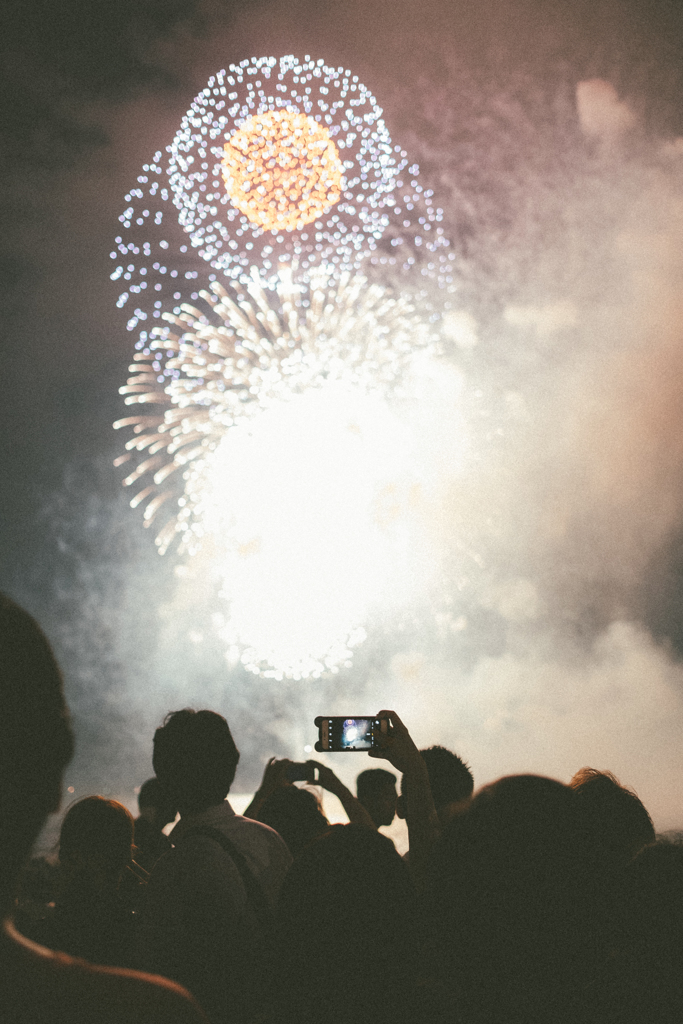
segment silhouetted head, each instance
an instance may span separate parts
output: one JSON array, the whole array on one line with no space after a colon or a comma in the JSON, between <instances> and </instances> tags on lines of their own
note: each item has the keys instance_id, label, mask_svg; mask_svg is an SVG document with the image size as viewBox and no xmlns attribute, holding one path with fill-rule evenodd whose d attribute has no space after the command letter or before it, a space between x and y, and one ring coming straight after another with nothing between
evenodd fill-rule
<instances>
[{"instance_id":1,"label":"silhouetted head","mask_svg":"<svg viewBox=\"0 0 683 1024\"><path fill-rule=\"evenodd\" d=\"M259 812L258 820L268 825L280 834L294 857L298 855L305 846L328 829L329 823L321 808L318 800L313 792L291 785L278 787L264 802Z\"/></svg>"},{"instance_id":2,"label":"silhouetted head","mask_svg":"<svg viewBox=\"0 0 683 1024\"><path fill-rule=\"evenodd\" d=\"M213 711L184 709L167 715L163 726L156 731L154 741L153 766L157 776L182 815L194 813L224 801L232 784L240 756L225 718Z\"/></svg>"},{"instance_id":3,"label":"silhouetted head","mask_svg":"<svg viewBox=\"0 0 683 1024\"><path fill-rule=\"evenodd\" d=\"M592 841L597 844L615 867L623 866L645 846L655 842L655 831L647 810L634 792L621 785L614 775L609 772L584 767L573 776L570 785L578 797L578 806Z\"/></svg>"},{"instance_id":4,"label":"silhouetted head","mask_svg":"<svg viewBox=\"0 0 683 1024\"><path fill-rule=\"evenodd\" d=\"M151 819L159 830L176 818L176 807L158 778L154 777L145 781L140 788L138 796L138 805L141 815Z\"/></svg>"},{"instance_id":5,"label":"silhouetted head","mask_svg":"<svg viewBox=\"0 0 683 1024\"><path fill-rule=\"evenodd\" d=\"M474 782L471 770L464 760L454 753L441 746L435 746L419 751L427 768L432 795L437 813L442 824L446 824L461 802L469 798L473 794ZM405 818L406 798L407 791L405 778L403 779L401 795L398 800L397 809L399 816Z\"/></svg>"},{"instance_id":6,"label":"silhouetted head","mask_svg":"<svg viewBox=\"0 0 683 1024\"><path fill-rule=\"evenodd\" d=\"M125 806L117 801L98 796L90 796L72 805L65 816L61 827L59 853L60 865L68 874L90 879L95 882L118 881L122 872L132 861L132 852L134 825L132 816Z\"/></svg>"},{"instance_id":7,"label":"silhouetted head","mask_svg":"<svg viewBox=\"0 0 683 1024\"><path fill-rule=\"evenodd\" d=\"M435 929L435 962L440 964L441 979L462 985L466 1000L486 1020L519 1018L560 997L574 977L581 974L593 948L592 863L579 820L576 794L569 787L548 778L528 775L507 777L485 787L457 811L434 851L430 884L431 911Z\"/></svg>"},{"instance_id":8,"label":"silhouetted head","mask_svg":"<svg viewBox=\"0 0 683 1024\"><path fill-rule=\"evenodd\" d=\"M334 825L302 851L290 869L280 893L279 914L282 932L282 963L291 1018L297 1021L351 1019L346 1011L350 1008L369 1021L397 1020L396 1002L400 1000L414 947L412 889L407 870L391 841L366 825Z\"/></svg>"},{"instance_id":9,"label":"silhouetted head","mask_svg":"<svg viewBox=\"0 0 683 1024\"><path fill-rule=\"evenodd\" d=\"M618 926L614 932L610 967L614 977L602 996L603 1006L599 1006L593 1020L621 1022L678 1022L683 1019L683 977L681 971L683 956L683 846L661 840L643 848L618 874L620 879Z\"/></svg>"},{"instance_id":10,"label":"silhouetted head","mask_svg":"<svg viewBox=\"0 0 683 1024\"><path fill-rule=\"evenodd\" d=\"M62 774L73 753L73 737L63 693L61 674L47 640L31 616L6 597L0 595L0 877L0 913L4 894L1 890L13 878L36 838L48 814L59 807Z\"/></svg>"},{"instance_id":11,"label":"silhouetted head","mask_svg":"<svg viewBox=\"0 0 683 1024\"><path fill-rule=\"evenodd\" d=\"M357 796L372 818L377 827L391 825L395 816L397 796L396 789L396 778L392 773L382 769L369 769L360 773L356 781Z\"/></svg>"}]
</instances>

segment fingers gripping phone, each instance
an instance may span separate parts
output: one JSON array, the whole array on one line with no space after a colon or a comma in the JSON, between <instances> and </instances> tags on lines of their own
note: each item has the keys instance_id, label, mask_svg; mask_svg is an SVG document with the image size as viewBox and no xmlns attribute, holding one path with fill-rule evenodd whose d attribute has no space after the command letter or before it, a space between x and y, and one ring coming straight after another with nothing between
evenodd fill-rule
<instances>
[{"instance_id":1,"label":"fingers gripping phone","mask_svg":"<svg viewBox=\"0 0 683 1024\"><path fill-rule=\"evenodd\" d=\"M319 717L314 720L319 732L319 738L315 745L317 751L337 752L356 751L367 751L379 748L382 744L382 738L388 734L388 720L371 717Z\"/></svg>"}]
</instances>

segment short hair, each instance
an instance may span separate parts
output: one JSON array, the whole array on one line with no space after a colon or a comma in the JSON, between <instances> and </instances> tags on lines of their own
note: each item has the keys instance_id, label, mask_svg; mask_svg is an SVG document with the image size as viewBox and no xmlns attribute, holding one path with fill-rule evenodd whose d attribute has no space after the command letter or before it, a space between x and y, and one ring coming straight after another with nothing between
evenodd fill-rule
<instances>
[{"instance_id":1,"label":"short hair","mask_svg":"<svg viewBox=\"0 0 683 1024\"><path fill-rule=\"evenodd\" d=\"M44 796L47 785L58 783L73 754L74 740L64 696L61 673L49 644L40 628L30 615L4 595L0 595L0 775L4 785L13 784L19 792L35 801Z\"/></svg>"},{"instance_id":2,"label":"short hair","mask_svg":"<svg viewBox=\"0 0 683 1024\"><path fill-rule=\"evenodd\" d=\"M167 714L162 727L156 730L154 738L153 766L157 777L179 807L191 808L198 811L224 800L232 784L240 756L225 718L210 710L185 709Z\"/></svg>"},{"instance_id":3,"label":"short hair","mask_svg":"<svg viewBox=\"0 0 683 1024\"><path fill-rule=\"evenodd\" d=\"M62 864L73 862L78 857L97 864L114 873L121 871L131 861L134 830L134 824L132 816L125 806L117 801L96 795L84 798L71 806L64 818L61 829L59 857Z\"/></svg>"},{"instance_id":4,"label":"short hair","mask_svg":"<svg viewBox=\"0 0 683 1024\"><path fill-rule=\"evenodd\" d=\"M655 830L649 814L635 792L622 785L612 773L585 767L575 773L570 782L570 786L577 795L582 819L593 841L599 843L605 853L619 862L627 862L648 844L656 842Z\"/></svg>"},{"instance_id":5,"label":"short hair","mask_svg":"<svg viewBox=\"0 0 683 1024\"><path fill-rule=\"evenodd\" d=\"M360 773L356 780L357 795L359 800L373 797L391 786L395 791L396 780L396 776L392 773L383 769L368 769Z\"/></svg>"},{"instance_id":6,"label":"short hair","mask_svg":"<svg viewBox=\"0 0 683 1024\"><path fill-rule=\"evenodd\" d=\"M263 802L258 814L258 820L272 828L281 835L294 858L315 838L328 830L330 825L313 791L291 785L277 787Z\"/></svg>"},{"instance_id":7,"label":"short hair","mask_svg":"<svg viewBox=\"0 0 683 1024\"><path fill-rule=\"evenodd\" d=\"M450 750L438 745L419 751L426 765L434 803L437 810L448 804L464 800L472 795L474 788L473 776L470 768L464 760ZM402 792L405 793L405 784L402 782Z\"/></svg>"}]
</instances>

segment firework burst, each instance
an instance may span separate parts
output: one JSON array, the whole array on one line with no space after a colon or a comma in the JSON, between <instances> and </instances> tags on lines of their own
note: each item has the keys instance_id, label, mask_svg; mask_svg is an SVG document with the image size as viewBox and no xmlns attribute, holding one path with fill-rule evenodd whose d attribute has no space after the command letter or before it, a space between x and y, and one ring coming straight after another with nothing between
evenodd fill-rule
<instances>
[{"instance_id":1,"label":"firework burst","mask_svg":"<svg viewBox=\"0 0 683 1024\"><path fill-rule=\"evenodd\" d=\"M252 266L272 285L282 262L296 263L301 280L317 265L332 273L348 270L394 278L398 275L452 293L455 256L443 231L443 211L433 204L433 193L419 182L419 168L399 146L393 145L375 98L349 71L327 67L322 61L258 58L220 72L194 100L164 158L160 150L145 164L119 218L123 230L110 257L118 263L109 277L124 284L116 305L126 313L128 331L139 330L144 349L149 323L180 302L195 299L198 278L248 282Z\"/></svg>"},{"instance_id":2,"label":"firework burst","mask_svg":"<svg viewBox=\"0 0 683 1024\"><path fill-rule=\"evenodd\" d=\"M393 144L374 96L348 70L290 56L248 60L215 75L193 101L163 159L158 151L126 197L111 278L125 285L116 302L127 318L127 329L138 333L130 378L120 391L139 412L114 424L133 431L117 464L130 464L124 484L136 489L130 505L143 507L145 526L155 525L161 554L175 541L183 554L197 555L208 532L230 564L223 577L233 579L231 623L225 642L243 647L242 663L259 674L317 675L347 661L367 608L368 597L396 561L373 526L380 480L403 436L384 400L399 394L417 354L435 354L447 332L454 257L442 227L443 215L404 150ZM260 479L273 478L273 453L286 431L299 439L279 460L318 444L318 463L292 463L278 493L263 494L259 506L243 512L254 478L226 490L225 481L244 472L235 451L262 435ZM260 536L243 540L263 508L281 505L290 482L317 479L308 507L329 493L328 510L346 508L338 529L318 516L313 524L294 496L289 540L265 521ZM304 552L280 574L313 600L298 606L284 583L276 607L299 609L276 641L276 609L261 634L256 619L284 549ZM331 577L337 577L336 603L322 619ZM262 571L252 559L247 577L239 558L262 550ZM324 421L333 454L326 458L316 423ZM301 575L302 565L328 565L326 577ZM363 556L345 545L352 534L364 540ZM318 623L309 636L297 633L303 621ZM367 469L364 487L355 484L362 465ZM329 551L346 552L337 563L328 559ZM333 480L346 479L344 496Z\"/></svg>"},{"instance_id":3,"label":"firework burst","mask_svg":"<svg viewBox=\"0 0 683 1024\"><path fill-rule=\"evenodd\" d=\"M128 383L120 389L128 405L168 405L159 415L130 416L116 422L115 428L133 426L136 436L126 444L127 454L116 461L121 465L136 454L141 460L124 481L128 487L144 480L144 486L131 501L133 507L145 502L144 523L150 525L168 498L180 498L181 508L156 536L162 554L178 534L181 549L193 553L205 530L196 512L217 445L232 425L308 389L341 380L369 392L389 393L397 388L406 368L418 351L435 351L438 337L432 325L424 322L409 299L347 271L335 278L321 270L311 274L308 286L298 285L289 267L282 267L275 288L269 290L254 269L248 286L233 285L229 292L216 282L198 294L198 305L182 304L177 312L163 314L169 326L153 328L147 353L136 353ZM173 480L182 477L182 496Z\"/></svg>"}]
</instances>

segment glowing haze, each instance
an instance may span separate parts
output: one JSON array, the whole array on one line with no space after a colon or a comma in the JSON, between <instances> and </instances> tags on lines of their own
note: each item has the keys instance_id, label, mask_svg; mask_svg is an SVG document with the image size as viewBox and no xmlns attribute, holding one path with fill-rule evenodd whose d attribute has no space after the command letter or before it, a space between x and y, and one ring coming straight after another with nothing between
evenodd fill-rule
<instances>
[{"instance_id":1,"label":"glowing haze","mask_svg":"<svg viewBox=\"0 0 683 1024\"><path fill-rule=\"evenodd\" d=\"M381 393L367 393L342 382L306 392L261 414L258 418L227 433L216 452L204 501L203 521L221 561L222 596L230 605L223 634L232 655L250 670L280 679L285 675L298 679L350 667L353 647L364 640L369 612L389 616L428 599L438 580L438 556L425 533L426 505L441 474L425 446L425 424L397 414ZM464 459L466 444L463 425L439 454L449 460L453 472ZM458 402L457 379L452 382L450 400Z\"/></svg>"},{"instance_id":2,"label":"glowing haze","mask_svg":"<svg viewBox=\"0 0 683 1024\"><path fill-rule=\"evenodd\" d=\"M89 402L80 418L69 404L68 450L106 451L107 432L95 430L97 415L161 417L174 406L164 389L173 385L196 424L210 409L190 400L219 392L223 369L194 376L193 334L230 326L202 292L220 283L233 303L245 302L256 316L249 267L263 260L261 284L276 317L280 253L309 262L346 237L348 274L361 273L396 300L446 255L453 292L439 324L441 370L420 386L425 430L414 430L400 403L382 398L409 436L419 436L425 455L415 459L438 485L417 502L399 489L400 508L432 560L417 594L429 593L404 613L369 609L350 668L307 682L253 678L221 633L229 626L229 582L213 574L221 560L176 554L179 532L164 559L157 558L151 537L179 516L184 473L204 456L176 465L158 485L152 478L204 440L138 423L120 429L112 457L128 443L159 434L142 449L128 448L122 477L160 457L117 503L108 464L93 481L76 468L48 520L59 537L59 575L51 606L62 610L58 637L75 709L94 723L89 773L105 745L100 741L113 707L122 717L108 731L122 775L148 771L151 732L170 707L213 706L229 717L243 754L237 788L256 785L270 753L301 757L317 713L373 713L383 706L397 707L422 745L442 741L472 762L477 784L514 770L539 771L566 780L582 763L610 769L635 787L661 826L681 824L681 61L672 55L682 35L654 39L636 4L272 4L245 12L235 29L164 43L164 66L191 70L192 78L174 109L152 96L106 111L115 145L58 191L53 205L82 227L73 239L59 235L59 266L52 287L46 279L30 337L46 342L36 357L25 332L16 356L32 354L31 394L44 394L46 380L82 382ZM324 216L320 241L281 231L282 242L233 213L221 170L226 135L259 111L246 83L265 80L242 69L237 116L216 140L211 98L198 97L191 116L207 128L204 158L190 135L196 177L181 196L166 184L165 145L211 74L248 53L324 53L328 64L354 71L327 84L307 68L312 80L295 83L293 69L270 73L273 97L296 89L301 112L329 114L341 161L356 160L357 150L339 147L355 129L338 109L306 112L302 104L316 83L336 92L314 98L338 104L356 74L368 84L381 107L397 168L400 206L368 206L380 239L345 194ZM135 187L110 216L133 209L119 229L111 267L129 336L108 329L108 310L82 300L87 282L99 294L85 255L96 251L87 231L104 222L103 196ZM111 415L98 390L111 352L120 353L107 387L124 382L125 361L145 369L153 380L124 396L158 393L166 397L155 405L133 404ZM449 465L449 445L440 446L434 391L444 366L460 375L451 405L460 411L460 424L442 418L446 437L466 439L466 456ZM146 533L138 528L148 505L131 514L129 499L148 486L170 491ZM179 334L178 349L154 349L140 337L157 327ZM366 190L360 167L344 169L353 199ZM360 762L334 761L351 784ZM79 282L67 305L60 293L69 274ZM427 251L425 241L447 236L452 244ZM363 268L353 266L360 251L374 245ZM298 307L300 337L311 307ZM176 449L148 450L171 437ZM235 555L240 569L259 556ZM387 543L386 525L368 526ZM180 327L162 313L190 319Z\"/></svg>"}]
</instances>

